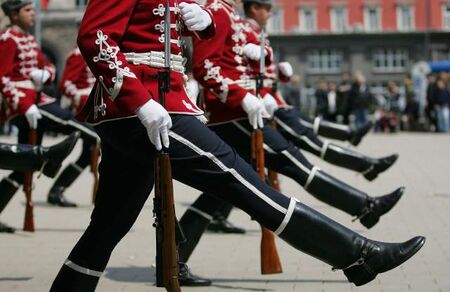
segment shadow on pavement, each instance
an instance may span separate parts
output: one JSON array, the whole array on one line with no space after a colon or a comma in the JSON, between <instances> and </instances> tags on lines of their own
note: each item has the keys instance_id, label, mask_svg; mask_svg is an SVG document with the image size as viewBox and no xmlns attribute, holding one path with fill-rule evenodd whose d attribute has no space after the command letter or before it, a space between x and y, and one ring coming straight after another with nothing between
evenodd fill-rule
<instances>
[{"instance_id":1,"label":"shadow on pavement","mask_svg":"<svg viewBox=\"0 0 450 292\"><path fill-rule=\"evenodd\" d=\"M128 267L115 267L107 268L105 272L104 277L114 281L123 282L146 283L155 283L156 279L155 275L156 271L154 267L139 267L132 266Z\"/></svg>"},{"instance_id":2,"label":"shadow on pavement","mask_svg":"<svg viewBox=\"0 0 450 292\"><path fill-rule=\"evenodd\" d=\"M28 281L34 278L32 277L0 277L0 282L5 281Z\"/></svg>"}]
</instances>

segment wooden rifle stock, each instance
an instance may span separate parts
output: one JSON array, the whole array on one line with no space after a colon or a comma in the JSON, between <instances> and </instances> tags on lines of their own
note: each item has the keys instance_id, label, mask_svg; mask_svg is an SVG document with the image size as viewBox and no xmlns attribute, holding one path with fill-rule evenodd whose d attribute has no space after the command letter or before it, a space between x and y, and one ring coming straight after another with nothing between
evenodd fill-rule
<instances>
[{"instance_id":1,"label":"wooden rifle stock","mask_svg":"<svg viewBox=\"0 0 450 292\"><path fill-rule=\"evenodd\" d=\"M156 155L155 172L155 209L157 221L156 223L157 257L157 287L165 287L168 292L176 292L181 291L178 279L178 258L176 242L175 226L176 222L172 179L170 159L168 153L162 152Z\"/></svg>"},{"instance_id":2,"label":"wooden rifle stock","mask_svg":"<svg viewBox=\"0 0 450 292\"><path fill-rule=\"evenodd\" d=\"M278 178L278 173L270 169L268 171L268 178L270 186L276 190L279 191L281 190ZM276 123L275 121L272 121L272 126L275 130L277 128Z\"/></svg>"},{"instance_id":3,"label":"wooden rifle stock","mask_svg":"<svg viewBox=\"0 0 450 292\"><path fill-rule=\"evenodd\" d=\"M262 233L261 246L260 250L261 256L261 274L269 274L282 273L281 262L277 250L275 242L275 237L273 233L269 230L261 225ZM262 131L258 129L253 131L251 140L252 146L252 160L253 160L255 169L262 180L265 181L264 158L263 139L263 135Z\"/></svg>"},{"instance_id":4,"label":"wooden rifle stock","mask_svg":"<svg viewBox=\"0 0 450 292\"><path fill-rule=\"evenodd\" d=\"M24 184L23 188L26 198L26 205L24 222L23 229L24 231L33 232L35 231L34 220L32 195L33 179L33 171L29 171L25 173ZM31 129L30 127L29 134L29 139L28 143L32 145L36 145L37 141L37 136L36 129Z\"/></svg>"}]
</instances>

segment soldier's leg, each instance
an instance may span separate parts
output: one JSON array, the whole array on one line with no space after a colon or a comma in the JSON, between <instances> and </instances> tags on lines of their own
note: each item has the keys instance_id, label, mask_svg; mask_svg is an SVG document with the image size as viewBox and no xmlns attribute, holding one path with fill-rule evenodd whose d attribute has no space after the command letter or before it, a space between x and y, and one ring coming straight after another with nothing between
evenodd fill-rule
<instances>
[{"instance_id":1,"label":"soldier's leg","mask_svg":"<svg viewBox=\"0 0 450 292\"><path fill-rule=\"evenodd\" d=\"M39 145L19 144L8 144L0 143L0 168L24 172L25 171L37 171L41 170L47 177L54 177L61 166L62 161L71 153L79 136L79 131L57 144L49 147L44 147Z\"/></svg>"},{"instance_id":2,"label":"soldier's leg","mask_svg":"<svg viewBox=\"0 0 450 292\"><path fill-rule=\"evenodd\" d=\"M273 231L290 244L299 250L307 253L339 269L343 269L349 280L357 285L362 285L374 279L377 273L396 267L398 263L403 262L419 250L424 243L424 237L416 237L404 243L392 245L369 240L350 230L302 204L279 193L263 182L259 178L252 168L227 145L195 119L191 117L173 116L173 127L170 133L171 141L170 151L174 177L180 181L205 192L213 193L240 208L261 224Z\"/></svg>"},{"instance_id":3,"label":"soldier's leg","mask_svg":"<svg viewBox=\"0 0 450 292\"><path fill-rule=\"evenodd\" d=\"M269 126L263 127L266 166L297 181L303 188L318 199L324 202L360 219L361 223L368 228L372 227L379 221L379 217L391 210L401 197L405 188L400 188L389 194L381 197L372 198L365 193L327 174L311 164L302 154L299 149L287 140L276 130ZM223 125L214 127L214 131L226 141L236 148L243 157L249 157L251 126L246 120L237 122L233 122L234 130L229 129L229 125Z\"/></svg>"},{"instance_id":4,"label":"soldier's leg","mask_svg":"<svg viewBox=\"0 0 450 292\"><path fill-rule=\"evenodd\" d=\"M363 137L369 132L373 125L370 121L360 128L354 129L347 125L330 122L324 120L319 117L312 119L300 112L300 111L295 110L302 125L313 130L315 134L325 137L338 140L344 141L348 141L356 146L360 143Z\"/></svg>"},{"instance_id":5,"label":"soldier's leg","mask_svg":"<svg viewBox=\"0 0 450 292\"><path fill-rule=\"evenodd\" d=\"M350 149L334 144L327 142L322 142L312 130L306 127L301 124L295 111L290 109L280 109L275 112L274 118L277 124L277 129L289 140L302 149L312 153L330 163L362 173L367 179L372 180L376 178L378 174L386 170L394 164L399 155L396 154L378 159L368 157Z\"/></svg>"},{"instance_id":6,"label":"soldier's leg","mask_svg":"<svg viewBox=\"0 0 450 292\"><path fill-rule=\"evenodd\" d=\"M154 148L148 140L146 130L137 123L132 126L139 128L137 135L133 128L121 126L122 122L111 122L100 125L98 130L102 139L102 158L99 168L99 187L96 198L95 207L91 216L91 222L63 265L54 282L50 291L83 291L87 292L94 291L98 281L107 264L113 249L133 225L152 189L154 176L153 167ZM139 144L140 148L137 150L138 145L131 144Z\"/></svg>"},{"instance_id":7,"label":"soldier's leg","mask_svg":"<svg viewBox=\"0 0 450 292\"><path fill-rule=\"evenodd\" d=\"M75 131L80 131L83 144L82 150L79 157L76 162L69 164L61 173L55 181L49 192L47 200L50 204L66 207L74 207L77 205L67 200L63 195L65 190L72 185L74 181L78 178L81 173L91 162L91 155L93 147L98 143L98 137L93 128L77 121L71 111L62 108L56 103L51 103L40 107L40 111L43 117L42 121L39 122L46 131L52 131L64 134L69 134Z\"/></svg>"}]
</instances>

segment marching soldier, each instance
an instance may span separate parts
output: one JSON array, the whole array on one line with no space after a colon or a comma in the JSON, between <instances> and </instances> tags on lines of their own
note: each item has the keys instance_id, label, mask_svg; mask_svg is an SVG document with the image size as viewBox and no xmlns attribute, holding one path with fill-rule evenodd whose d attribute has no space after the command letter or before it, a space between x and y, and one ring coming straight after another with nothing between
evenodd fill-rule
<instances>
[{"instance_id":1,"label":"marching soldier","mask_svg":"<svg viewBox=\"0 0 450 292\"><path fill-rule=\"evenodd\" d=\"M205 102L210 121L209 128L230 145L247 161L251 161L250 146L250 132L259 125L265 105L254 95L255 81L248 75L246 58L261 59L261 47L248 41L255 41L256 37L247 33L245 24L236 11L236 2L232 0L212 0L207 7L212 11L215 19L222 31L210 40L194 40L193 64L195 77L205 88ZM320 200L345 212L356 217L367 228L373 227L382 215L390 211L402 196L405 188L400 188L387 195L379 197L372 197L332 177L308 162L296 147L269 125L263 127L266 166L295 180L306 190ZM213 193L203 193L188 209L179 222L187 235L187 242L180 245L180 261L187 262L201 236L211 220L217 220L217 213L222 214L221 219L226 218L230 210L229 205L221 200ZM265 46L266 61L270 61L272 52L270 47Z\"/></svg>"},{"instance_id":2,"label":"marching soldier","mask_svg":"<svg viewBox=\"0 0 450 292\"><path fill-rule=\"evenodd\" d=\"M64 190L71 185L85 167L91 163L90 148L98 143L98 137L90 128L76 121L70 111L62 109L55 100L41 92L43 86L52 82L55 75L54 67L44 56L37 44L35 39L28 31L34 26L35 18L35 12L31 0L8 0L3 2L2 9L11 21L11 25L0 36L0 52L2 56L2 62L0 66L0 90L3 97L3 108L6 118L19 128L19 143L27 143L29 128L37 128L39 145L44 131L52 131L65 134L69 134L77 130L81 131L81 137L83 141L83 150L78 160L65 168L56 180L48 195L48 202L59 206L74 207L74 203L67 201L63 194ZM0 183L0 194L6 204L17 191L19 185L23 183L23 172L13 172L7 179L3 179Z\"/></svg>"},{"instance_id":3,"label":"marching soldier","mask_svg":"<svg viewBox=\"0 0 450 292\"><path fill-rule=\"evenodd\" d=\"M221 27L220 21L214 25L211 12L190 1L169 1L170 9L166 11L165 1L153 0L90 0L79 32L78 43L81 51L98 82L78 118L95 123L95 128L102 141L102 160L100 166L100 181L95 205L89 226L70 254L53 283L51 291L94 291L115 246L130 229L153 188L153 157L164 145L170 154L174 178L204 192L213 193L241 208L252 217L298 249L314 256L343 271L351 282L362 285L375 278L376 274L396 267L417 252L424 243L424 237L416 237L403 243L388 244L367 239L300 203L277 192L262 182L252 168L226 144L195 117L204 114L188 97L184 88L184 74L180 38L181 34L189 34L197 38L211 38L215 33L215 27ZM163 53L165 42L171 42L171 89L162 107L157 101L158 91L155 76L164 63ZM172 16L171 39L166 41L162 22L167 11Z\"/></svg>"},{"instance_id":4,"label":"marching soldier","mask_svg":"<svg viewBox=\"0 0 450 292\"><path fill-rule=\"evenodd\" d=\"M59 170L64 159L70 154L74 147L79 136L79 132L75 132L63 141L50 147L44 147L39 145L17 144L8 144L0 143L0 169L4 169L24 172L32 170L35 171L42 171L43 174L49 177L54 177ZM14 233L15 229L0 222L0 233L4 232L9 233ZM0 207L6 205L3 202L4 197L0 197Z\"/></svg>"},{"instance_id":5,"label":"marching soldier","mask_svg":"<svg viewBox=\"0 0 450 292\"><path fill-rule=\"evenodd\" d=\"M287 82L294 72L291 66L288 62L281 62L276 65L272 57L264 73L264 87L261 94L263 98L266 109L270 115L275 121L280 132L297 146L335 165L359 172L368 180L373 180L381 173L391 167L398 157L397 154L378 159L372 158L332 143L321 141L313 131L313 130L302 125L298 111L288 105L277 91L276 86L277 82ZM265 27L271 14L272 0L244 0L244 12L246 16L246 29L247 39L252 41L256 45L260 46L261 32L261 27ZM259 60L255 60L249 59L250 76L255 79L259 70ZM266 38L266 46L271 46ZM278 75L276 72L278 64Z\"/></svg>"}]
</instances>

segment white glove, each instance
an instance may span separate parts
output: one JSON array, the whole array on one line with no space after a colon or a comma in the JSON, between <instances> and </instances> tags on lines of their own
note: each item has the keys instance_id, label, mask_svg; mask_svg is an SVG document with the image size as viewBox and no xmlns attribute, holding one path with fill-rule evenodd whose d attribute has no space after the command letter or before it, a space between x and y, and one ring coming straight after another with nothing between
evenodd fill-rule
<instances>
[{"instance_id":1,"label":"white glove","mask_svg":"<svg viewBox=\"0 0 450 292\"><path fill-rule=\"evenodd\" d=\"M167 148L169 147L169 138L168 134L169 130L172 126L172 122L168 112L163 108L160 104L153 100L149 100L136 111L138 117L146 129L149 138L151 142L155 147L158 151L162 149L162 145Z\"/></svg>"},{"instance_id":2,"label":"white glove","mask_svg":"<svg viewBox=\"0 0 450 292\"><path fill-rule=\"evenodd\" d=\"M37 90L40 90L43 86L49 79L50 78L50 74L47 70L37 69L30 73L30 78L36 87Z\"/></svg>"},{"instance_id":3,"label":"white glove","mask_svg":"<svg viewBox=\"0 0 450 292\"><path fill-rule=\"evenodd\" d=\"M41 115L37 106L33 104L34 105L31 105L25 113L25 116L28 122L31 129L37 129L38 124L38 120L42 118L42 115Z\"/></svg>"},{"instance_id":4,"label":"white glove","mask_svg":"<svg viewBox=\"0 0 450 292\"><path fill-rule=\"evenodd\" d=\"M287 77L291 77L293 74L293 69L290 63L288 62L280 62L278 65L279 69L283 75L285 75Z\"/></svg>"},{"instance_id":5,"label":"white glove","mask_svg":"<svg viewBox=\"0 0 450 292\"><path fill-rule=\"evenodd\" d=\"M263 116L265 112L264 104L262 103L260 99L253 95L254 94L247 93L243 100L241 101L241 105L244 110L248 115L249 121L251 125L252 125L254 129L262 128L264 126L263 121Z\"/></svg>"},{"instance_id":6,"label":"white glove","mask_svg":"<svg viewBox=\"0 0 450 292\"><path fill-rule=\"evenodd\" d=\"M212 22L210 15L197 4L190 4L182 1L179 5L181 15L185 25L191 31L202 31L206 29Z\"/></svg>"},{"instance_id":7,"label":"white glove","mask_svg":"<svg viewBox=\"0 0 450 292\"><path fill-rule=\"evenodd\" d=\"M186 83L186 91L189 98L194 104L197 104L197 99L200 92L200 90L198 82L194 79L189 79Z\"/></svg>"},{"instance_id":8,"label":"white glove","mask_svg":"<svg viewBox=\"0 0 450 292\"><path fill-rule=\"evenodd\" d=\"M268 93L264 96L263 101L264 105L267 112L270 116L271 117L273 117L274 113L279 107L275 99L271 94Z\"/></svg>"},{"instance_id":9,"label":"white glove","mask_svg":"<svg viewBox=\"0 0 450 292\"><path fill-rule=\"evenodd\" d=\"M249 43L244 46L243 51L244 56L252 60L259 61L261 58L261 48L259 45L251 44L253 43ZM266 56L266 51L265 54Z\"/></svg>"}]
</instances>

